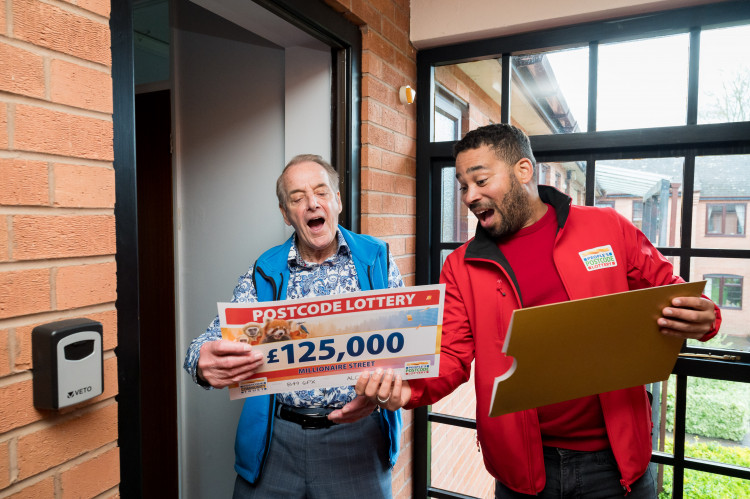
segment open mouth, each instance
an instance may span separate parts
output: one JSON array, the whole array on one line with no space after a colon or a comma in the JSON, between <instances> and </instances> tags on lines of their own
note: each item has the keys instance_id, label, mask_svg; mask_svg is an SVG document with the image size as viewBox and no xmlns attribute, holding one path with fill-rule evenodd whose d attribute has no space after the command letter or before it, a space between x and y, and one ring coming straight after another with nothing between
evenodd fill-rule
<instances>
[{"instance_id":1,"label":"open mouth","mask_svg":"<svg viewBox=\"0 0 750 499\"><path fill-rule=\"evenodd\" d=\"M325 224L325 220L322 218L315 218L308 221L307 224L312 230L316 230L323 226Z\"/></svg>"},{"instance_id":2,"label":"open mouth","mask_svg":"<svg viewBox=\"0 0 750 499\"><path fill-rule=\"evenodd\" d=\"M486 210L475 212L476 217L477 217L481 224L493 217L494 211L493 209L486 209Z\"/></svg>"}]
</instances>

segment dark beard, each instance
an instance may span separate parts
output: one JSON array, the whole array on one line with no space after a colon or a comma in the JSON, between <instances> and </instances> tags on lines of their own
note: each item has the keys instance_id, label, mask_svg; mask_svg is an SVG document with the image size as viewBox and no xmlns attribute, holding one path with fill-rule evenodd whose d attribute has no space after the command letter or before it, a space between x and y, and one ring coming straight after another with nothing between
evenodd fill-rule
<instances>
[{"instance_id":1,"label":"dark beard","mask_svg":"<svg viewBox=\"0 0 750 499\"><path fill-rule=\"evenodd\" d=\"M500 240L518 232L531 218L532 214L532 208L527 196L519 181L515 177L511 175L511 184L510 189L504 197L501 205L495 208L500 216L500 225L487 228L487 230L491 237L496 240Z\"/></svg>"}]
</instances>

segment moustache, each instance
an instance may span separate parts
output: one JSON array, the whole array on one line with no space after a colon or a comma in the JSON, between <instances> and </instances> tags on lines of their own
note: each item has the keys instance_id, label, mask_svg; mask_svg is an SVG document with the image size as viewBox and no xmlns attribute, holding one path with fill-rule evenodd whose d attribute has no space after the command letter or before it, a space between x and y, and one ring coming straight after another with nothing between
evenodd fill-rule
<instances>
[{"instance_id":1,"label":"moustache","mask_svg":"<svg viewBox=\"0 0 750 499\"><path fill-rule=\"evenodd\" d=\"M484 202L476 202L469 205L470 212L471 211L475 213L491 209L495 209L495 206L493 204Z\"/></svg>"}]
</instances>

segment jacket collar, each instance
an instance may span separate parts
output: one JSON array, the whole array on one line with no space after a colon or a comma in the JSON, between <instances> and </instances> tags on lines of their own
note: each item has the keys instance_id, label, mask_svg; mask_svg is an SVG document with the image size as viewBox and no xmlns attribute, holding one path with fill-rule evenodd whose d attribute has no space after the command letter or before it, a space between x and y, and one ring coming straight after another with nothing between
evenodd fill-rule
<instances>
[{"instance_id":1,"label":"jacket collar","mask_svg":"<svg viewBox=\"0 0 750 499\"><path fill-rule=\"evenodd\" d=\"M569 214L572 201L570 197L553 187L545 185L538 185L538 192L541 200L546 203L551 205L555 209L558 223L558 231L563 228Z\"/></svg>"},{"instance_id":2,"label":"jacket collar","mask_svg":"<svg viewBox=\"0 0 750 499\"><path fill-rule=\"evenodd\" d=\"M498 248L496 243L481 225L477 225L475 237L469 242L466 252L466 258L479 258L490 259L502 264L493 254L503 255ZM555 209L558 225L558 231L563 227L569 214L572 199L568 196L553 187L545 185L538 185L539 198L544 202L551 205ZM505 261L504 256L501 261Z\"/></svg>"},{"instance_id":3,"label":"jacket collar","mask_svg":"<svg viewBox=\"0 0 750 499\"><path fill-rule=\"evenodd\" d=\"M508 261L498 247L497 243L487 232L481 225L477 225L475 237L468 243L464 258L467 259L476 259L489 260L495 262L505 271L512 281L521 298L520 292L517 280L513 271ZM558 231L563 227L570 212L570 208L572 199L567 195L552 187L544 185L539 185L538 188L539 195L542 201L554 207L556 214L558 225Z\"/></svg>"}]
</instances>

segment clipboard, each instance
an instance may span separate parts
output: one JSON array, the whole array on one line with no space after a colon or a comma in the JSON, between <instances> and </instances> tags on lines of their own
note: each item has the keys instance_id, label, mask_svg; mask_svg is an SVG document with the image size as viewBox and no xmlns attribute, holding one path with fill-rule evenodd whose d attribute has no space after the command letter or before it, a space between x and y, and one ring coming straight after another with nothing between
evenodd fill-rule
<instances>
[{"instance_id":1,"label":"clipboard","mask_svg":"<svg viewBox=\"0 0 750 499\"><path fill-rule=\"evenodd\" d=\"M490 412L492 417L560 402L586 396L665 380L671 374L683 342L680 338L667 337L659 333L657 322L663 308L670 305L673 298L683 296L701 297L706 281L696 281L631 291L590 298L514 310L502 350L514 360L509 370L494 381Z\"/></svg>"}]
</instances>

